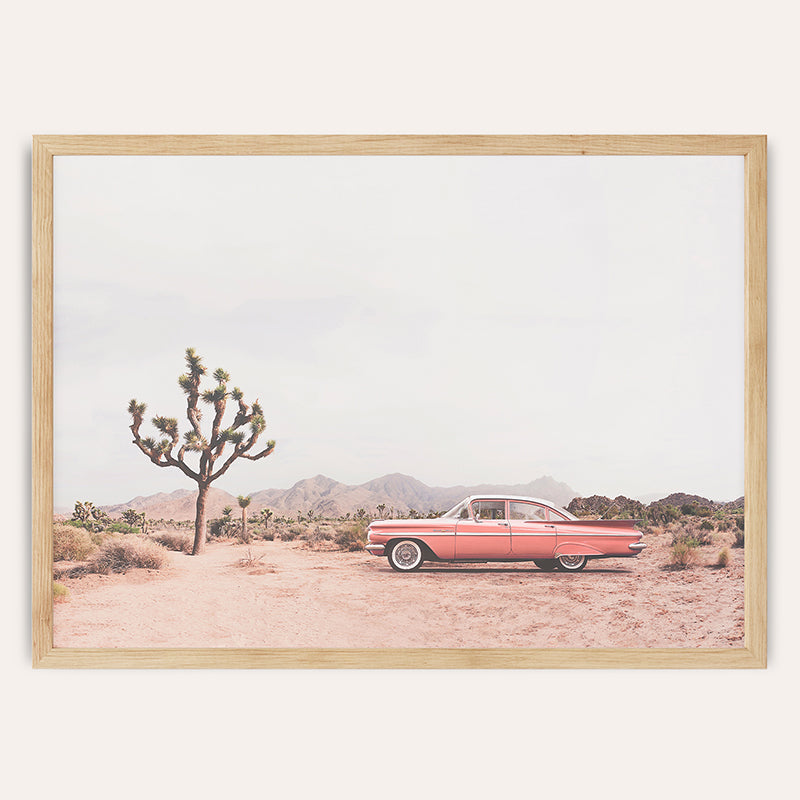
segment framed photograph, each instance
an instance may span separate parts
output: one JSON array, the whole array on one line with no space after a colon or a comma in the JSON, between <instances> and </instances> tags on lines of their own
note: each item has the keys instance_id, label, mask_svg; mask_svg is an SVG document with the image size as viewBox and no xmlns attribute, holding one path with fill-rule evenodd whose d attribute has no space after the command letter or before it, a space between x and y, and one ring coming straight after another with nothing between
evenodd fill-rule
<instances>
[{"instance_id":1,"label":"framed photograph","mask_svg":"<svg viewBox=\"0 0 800 800\"><path fill-rule=\"evenodd\" d=\"M766 136L36 136L33 141L33 663L35 667L266 668L759 668L767 662Z\"/></svg>"}]
</instances>

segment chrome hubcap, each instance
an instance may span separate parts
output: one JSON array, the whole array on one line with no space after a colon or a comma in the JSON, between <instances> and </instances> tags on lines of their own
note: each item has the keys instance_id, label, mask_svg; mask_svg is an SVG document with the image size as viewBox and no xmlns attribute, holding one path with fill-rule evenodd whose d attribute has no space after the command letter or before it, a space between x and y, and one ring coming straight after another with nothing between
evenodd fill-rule
<instances>
[{"instance_id":1,"label":"chrome hubcap","mask_svg":"<svg viewBox=\"0 0 800 800\"><path fill-rule=\"evenodd\" d=\"M563 566L568 567L575 567L580 566L583 562L586 556L576 555L566 555L560 557L560 561Z\"/></svg>"},{"instance_id":2,"label":"chrome hubcap","mask_svg":"<svg viewBox=\"0 0 800 800\"><path fill-rule=\"evenodd\" d=\"M396 547L393 552L393 558L397 566L404 568L410 568L415 566L419 561L421 556L421 552L418 546L411 542L404 542Z\"/></svg>"}]
</instances>

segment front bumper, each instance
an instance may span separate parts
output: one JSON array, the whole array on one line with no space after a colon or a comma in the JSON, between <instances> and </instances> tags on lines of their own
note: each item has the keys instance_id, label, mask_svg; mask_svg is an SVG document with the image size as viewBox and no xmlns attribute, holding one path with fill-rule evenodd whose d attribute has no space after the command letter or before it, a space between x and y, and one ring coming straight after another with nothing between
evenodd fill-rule
<instances>
[{"instance_id":1,"label":"front bumper","mask_svg":"<svg viewBox=\"0 0 800 800\"><path fill-rule=\"evenodd\" d=\"M646 547L646 544L640 542L632 543L628 545L631 550L637 553Z\"/></svg>"},{"instance_id":2,"label":"front bumper","mask_svg":"<svg viewBox=\"0 0 800 800\"><path fill-rule=\"evenodd\" d=\"M385 553L385 544L375 544L371 543L366 545L365 549L374 555L379 556L383 556Z\"/></svg>"}]
</instances>

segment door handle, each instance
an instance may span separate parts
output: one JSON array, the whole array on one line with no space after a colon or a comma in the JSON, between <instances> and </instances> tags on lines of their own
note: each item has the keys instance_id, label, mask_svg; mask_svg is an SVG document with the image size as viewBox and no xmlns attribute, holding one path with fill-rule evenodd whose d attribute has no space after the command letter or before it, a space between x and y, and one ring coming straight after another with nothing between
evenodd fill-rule
<instances>
[{"instance_id":1,"label":"door handle","mask_svg":"<svg viewBox=\"0 0 800 800\"><path fill-rule=\"evenodd\" d=\"M544 527L546 528L555 529L556 527L555 525L549 524L545 524Z\"/></svg>"}]
</instances>

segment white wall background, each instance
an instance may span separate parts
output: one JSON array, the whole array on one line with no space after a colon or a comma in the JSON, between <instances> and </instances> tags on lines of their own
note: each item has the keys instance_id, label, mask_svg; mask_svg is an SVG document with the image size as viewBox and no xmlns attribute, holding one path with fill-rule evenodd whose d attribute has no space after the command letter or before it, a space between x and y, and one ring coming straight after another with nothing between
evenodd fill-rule
<instances>
[{"instance_id":1,"label":"white wall background","mask_svg":"<svg viewBox=\"0 0 800 800\"><path fill-rule=\"evenodd\" d=\"M797 378L800 147L800 114L796 105L797 15L784 2L677 0L667 6L617 0L536 6L526 2L339 2L255 3L142 2L132 5L46 2L6 7L0 37L3 124L0 128L0 245L3 265L2 324L6 386L1 402L7 445L3 462L5 562L1 591L4 785L16 797L233 797L253 793L292 797L340 794L361 797L544 795L574 797L613 791L616 797L784 796L793 782L798 707L796 537ZM29 427L29 141L32 133L767 133L770 137L770 668L752 672L165 672L32 672L30 664Z\"/></svg>"}]
</instances>

